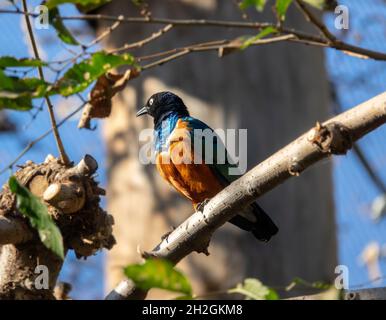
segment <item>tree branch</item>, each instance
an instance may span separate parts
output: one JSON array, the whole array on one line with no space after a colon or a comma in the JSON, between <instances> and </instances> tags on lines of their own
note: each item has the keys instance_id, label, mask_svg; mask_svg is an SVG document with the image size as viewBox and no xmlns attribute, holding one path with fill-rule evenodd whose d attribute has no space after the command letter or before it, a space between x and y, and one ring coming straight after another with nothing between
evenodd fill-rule
<instances>
[{"instance_id":1,"label":"tree branch","mask_svg":"<svg viewBox=\"0 0 386 320\"><path fill-rule=\"evenodd\" d=\"M253 22L231 21L196 19L172 19L168 18L138 17L120 17L98 14L93 15L75 16L64 16L60 19L67 20L96 20L119 21L127 23L137 23L173 25L182 27L186 26L207 27L237 28L248 29L253 29L257 31L267 27L276 27L275 23L263 22ZM280 31L284 34L293 34L300 40L306 41L309 44L330 47L342 51L346 53L351 52L359 57L366 58L371 58L377 60L386 60L386 54L350 45L340 41L336 41L330 46L331 41L315 36L306 34L300 31L284 28L280 28Z\"/></svg>"},{"instance_id":2,"label":"tree branch","mask_svg":"<svg viewBox=\"0 0 386 320\"><path fill-rule=\"evenodd\" d=\"M179 48L174 49L166 52L172 54L166 57L151 63L141 66L141 70L146 70L158 66L160 66L166 63L174 60L191 53L196 52L213 51L217 51L220 57L232 51L240 49L243 43L242 41L237 39L233 40L221 40L213 42L205 43ZM284 35L263 39L259 39L250 44L252 46L262 45L286 41L296 38L295 35L290 34L288 35ZM152 56L163 56L162 52L159 53ZM137 59L141 62L145 58L141 57Z\"/></svg>"},{"instance_id":3,"label":"tree branch","mask_svg":"<svg viewBox=\"0 0 386 320\"><path fill-rule=\"evenodd\" d=\"M65 151L57 126L53 109L53 106L48 96L46 94L45 98L47 105L53 133L56 141L59 152L60 157L63 164L68 165L70 161ZM33 32L30 20L28 15L24 15L26 23L29 36L35 57L36 59L40 60L40 58L35 38ZM44 81L44 75L42 67L38 65L38 71L40 79ZM26 13L28 10L26 0L22 0L23 9Z\"/></svg>"},{"instance_id":4,"label":"tree branch","mask_svg":"<svg viewBox=\"0 0 386 320\"><path fill-rule=\"evenodd\" d=\"M53 130L53 128L51 128L39 136L35 139L29 142L25 148L19 153L15 159L10 162L7 166L0 170L0 175L4 174L8 169L10 169L25 155L34 145L42 140L50 134ZM58 129L61 125L62 125L69 119L82 110L84 106L85 106L87 102L84 102L78 107L59 122L57 124Z\"/></svg>"},{"instance_id":5,"label":"tree branch","mask_svg":"<svg viewBox=\"0 0 386 320\"><path fill-rule=\"evenodd\" d=\"M313 24L316 28L320 30L323 35L332 43L336 42L336 38L320 20L316 17L302 0L296 0L296 3L298 7L303 13L308 21Z\"/></svg>"},{"instance_id":6,"label":"tree branch","mask_svg":"<svg viewBox=\"0 0 386 320\"><path fill-rule=\"evenodd\" d=\"M13 218L7 217L0 215L0 245L12 244L16 244L23 243L31 239L32 239L32 233L28 227L27 224L20 220Z\"/></svg>"},{"instance_id":7,"label":"tree branch","mask_svg":"<svg viewBox=\"0 0 386 320\"><path fill-rule=\"evenodd\" d=\"M268 22L255 22L233 21L198 19L175 19L167 18L145 17L127 17L96 14L87 14L89 15L67 16L61 16L60 19L65 20L94 20L115 21L119 21L123 23L128 23L139 24L143 23L148 24L172 25L176 27L187 27L191 26L198 27L240 28L243 29L249 29L257 31L267 27L272 27L277 28L276 24ZM360 58L370 58L375 60L386 61L386 54L348 44L339 40L333 42L329 39L325 39L321 37L307 34L303 32L289 28L280 28L280 32L285 35L292 34L296 36L292 41L305 43L311 45L329 47ZM17 11L5 9L0 9L0 13L17 14L21 14L34 17L38 16L37 14L25 11ZM319 21L319 27L323 27L322 23ZM329 32L325 26L324 32Z\"/></svg>"},{"instance_id":8,"label":"tree branch","mask_svg":"<svg viewBox=\"0 0 386 320\"><path fill-rule=\"evenodd\" d=\"M129 44L127 43L121 47L109 51L110 55L112 53L116 53L130 49L139 48L157 39L172 29L173 25L169 24L162 28L158 31L154 33L150 36L139 41L132 43Z\"/></svg>"},{"instance_id":9,"label":"tree branch","mask_svg":"<svg viewBox=\"0 0 386 320\"><path fill-rule=\"evenodd\" d=\"M264 161L227 187L210 200L202 212L196 212L178 227L155 248L149 253L143 253L144 258L151 256L166 259L175 264L194 251L208 254L207 248L213 232L233 217L242 208L254 201L259 197L276 187L291 177L298 176L306 169L317 162L332 155L338 155L345 154L352 146L353 142L382 125L386 122L386 92L321 124L317 123L316 126ZM106 299L129 299L145 297L147 292L136 289L131 281L124 281L108 295Z\"/></svg>"}]
</instances>

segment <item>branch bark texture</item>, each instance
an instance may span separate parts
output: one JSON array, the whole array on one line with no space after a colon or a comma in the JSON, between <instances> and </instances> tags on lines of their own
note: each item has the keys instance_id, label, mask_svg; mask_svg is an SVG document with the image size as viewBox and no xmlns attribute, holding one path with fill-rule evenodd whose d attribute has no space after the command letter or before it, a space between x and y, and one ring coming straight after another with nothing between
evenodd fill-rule
<instances>
[{"instance_id":1,"label":"branch bark texture","mask_svg":"<svg viewBox=\"0 0 386 320\"><path fill-rule=\"evenodd\" d=\"M144 252L142 256L147 257L151 256L166 259L175 264L194 251L208 254L208 246L213 232L234 216L240 208L244 207L290 178L298 176L306 169L317 162L332 155L343 155L351 148L353 143L368 133L374 130L386 122L386 92L331 119L322 124L318 123L307 132L274 154L227 187L210 200L202 212L196 212L186 220L169 235L155 248L150 252ZM131 281L124 281L108 295L106 299L138 299L146 296L145 292L134 288Z\"/></svg>"},{"instance_id":2,"label":"branch bark texture","mask_svg":"<svg viewBox=\"0 0 386 320\"><path fill-rule=\"evenodd\" d=\"M78 258L91 256L100 249L105 248L109 249L116 243L112 233L113 218L99 207L100 197L104 192L93 178L97 168L97 161L87 154L75 167L67 168L60 160L48 155L44 163L36 164L29 160L14 174L19 182L44 202L50 215L59 228L62 234L65 253L69 250L73 250ZM38 234L28 221L19 211L16 204L17 200L6 183L0 193L0 300L56 299L54 290L57 278L62 267L63 260L43 245ZM47 276L43 286L38 277L43 274Z\"/></svg>"},{"instance_id":3,"label":"branch bark texture","mask_svg":"<svg viewBox=\"0 0 386 320\"><path fill-rule=\"evenodd\" d=\"M31 239L33 235L28 226L25 222L20 219L11 218L0 215L0 245L12 244L16 244L23 243Z\"/></svg>"}]
</instances>

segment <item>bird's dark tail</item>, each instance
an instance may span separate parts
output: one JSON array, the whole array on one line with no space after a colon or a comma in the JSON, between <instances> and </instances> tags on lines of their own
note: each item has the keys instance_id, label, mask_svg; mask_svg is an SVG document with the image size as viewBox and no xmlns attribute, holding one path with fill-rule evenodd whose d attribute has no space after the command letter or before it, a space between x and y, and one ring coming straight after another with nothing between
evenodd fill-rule
<instances>
[{"instance_id":1,"label":"bird's dark tail","mask_svg":"<svg viewBox=\"0 0 386 320\"><path fill-rule=\"evenodd\" d=\"M258 240L266 242L273 236L278 232L278 228L268 215L265 212L257 203L253 203L247 207L238 215L233 218L228 222L230 222L243 230L251 232Z\"/></svg>"}]
</instances>

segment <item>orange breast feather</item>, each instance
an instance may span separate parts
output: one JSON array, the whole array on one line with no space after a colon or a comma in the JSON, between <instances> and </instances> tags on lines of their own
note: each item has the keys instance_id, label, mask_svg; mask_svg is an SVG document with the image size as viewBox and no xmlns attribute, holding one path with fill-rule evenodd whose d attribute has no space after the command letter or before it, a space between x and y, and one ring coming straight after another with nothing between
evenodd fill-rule
<instances>
[{"instance_id":1,"label":"orange breast feather","mask_svg":"<svg viewBox=\"0 0 386 320\"><path fill-rule=\"evenodd\" d=\"M169 150L162 152L157 155L156 164L158 170L163 178L165 179L181 193L192 201L194 207L201 202L214 196L224 188L207 164L194 164L195 153L191 145L189 129L186 122L179 120L173 132L169 138Z\"/></svg>"}]
</instances>

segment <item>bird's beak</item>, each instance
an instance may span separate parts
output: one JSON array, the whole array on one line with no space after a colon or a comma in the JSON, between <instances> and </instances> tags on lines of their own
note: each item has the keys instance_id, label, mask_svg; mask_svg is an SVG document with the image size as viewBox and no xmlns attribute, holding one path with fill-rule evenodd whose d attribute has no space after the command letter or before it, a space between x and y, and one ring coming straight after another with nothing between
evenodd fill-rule
<instances>
[{"instance_id":1,"label":"bird's beak","mask_svg":"<svg viewBox=\"0 0 386 320\"><path fill-rule=\"evenodd\" d=\"M148 107L144 106L146 107L142 107L136 114L136 117L143 116L141 115L148 114Z\"/></svg>"}]
</instances>

